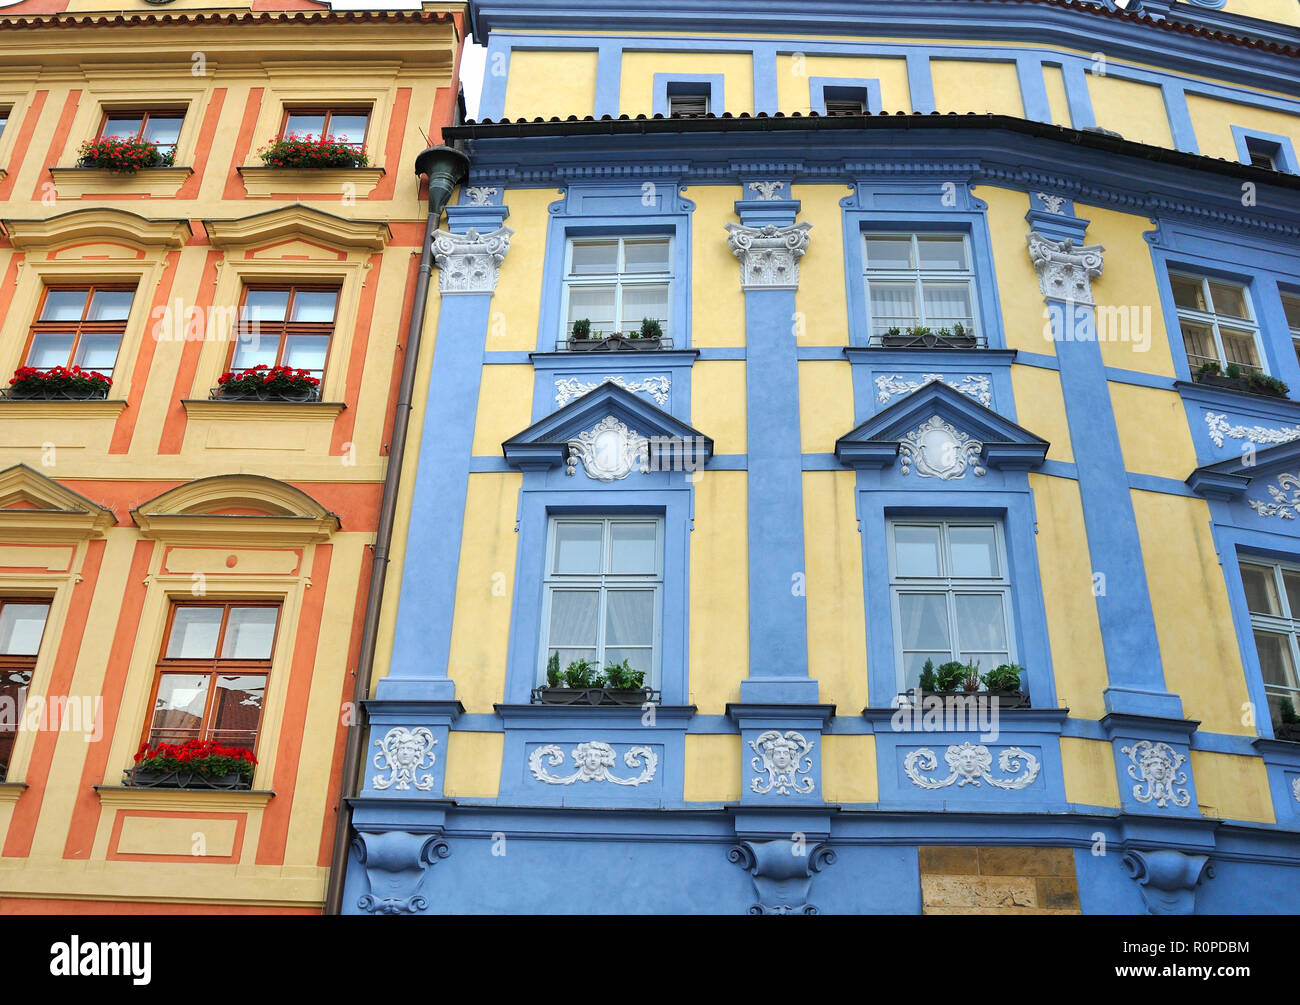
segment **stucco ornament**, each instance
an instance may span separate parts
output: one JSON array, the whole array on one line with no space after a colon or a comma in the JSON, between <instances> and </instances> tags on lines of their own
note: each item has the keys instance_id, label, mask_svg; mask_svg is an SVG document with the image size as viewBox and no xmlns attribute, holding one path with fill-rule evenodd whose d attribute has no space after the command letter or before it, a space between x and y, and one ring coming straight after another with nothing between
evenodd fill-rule
<instances>
[{"instance_id":1,"label":"stucco ornament","mask_svg":"<svg viewBox=\"0 0 1300 1005\"><path fill-rule=\"evenodd\" d=\"M1300 804L1300 777L1298 777L1292 781L1292 792L1295 799Z\"/></svg>"},{"instance_id":2,"label":"stucco ornament","mask_svg":"<svg viewBox=\"0 0 1300 1005\"><path fill-rule=\"evenodd\" d=\"M875 376L874 381L877 388L877 401L882 404L886 403L894 397L908 394L930 383L940 382L976 400L987 407L991 405L991 385L989 377L982 375L967 375L948 380L943 373L926 373L918 380L905 378L898 374Z\"/></svg>"},{"instance_id":3,"label":"stucco ornament","mask_svg":"<svg viewBox=\"0 0 1300 1005\"><path fill-rule=\"evenodd\" d=\"M496 290L499 274L499 268L509 250L513 231L507 227L502 227L485 235L473 228L462 234L445 231L437 231L433 238L434 257L439 270L439 287L442 294L492 293Z\"/></svg>"},{"instance_id":4,"label":"stucco ornament","mask_svg":"<svg viewBox=\"0 0 1300 1005\"><path fill-rule=\"evenodd\" d=\"M1128 770L1129 776L1138 783L1132 787L1133 796L1138 802L1146 804L1154 801L1157 807L1164 808L1171 802L1178 807L1187 807L1190 802L1190 795L1187 789L1182 787L1187 781L1187 774L1180 769L1187 758L1166 743L1159 741L1140 740L1131 745L1122 746L1121 750L1131 761Z\"/></svg>"},{"instance_id":5,"label":"stucco ornament","mask_svg":"<svg viewBox=\"0 0 1300 1005\"><path fill-rule=\"evenodd\" d=\"M1137 883L1149 913L1153 915L1189 915L1194 913L1196 888L1203 878L1214 878L1215 873L1206 856L1189 854L1173 850L1132 850L1126 852L1120 862Z\"/></svg>"},{"instance_id":6,"label":"stucco ornament","mask_svg":"<svg viewBox=\"0 0 1300 1005\"><path fill-rule=\"evenodd\" d=\"M921 748L909 752L904 759L904 770L912 784L925 789L939 789L956 783L960 788L969 785L980 786L982 782L1003 790L1016 790L1026 788L1035 781L1041 769L1041 764L1036 756L1018 747L1007 747L998 755L998 769L1010 778L997 778L992 774L993 756L986 746L973 744L968 741L958 745L949 745L943 756L951 772L944 778L927 777L938 768L938 760L933 749Z\"/></svg>"},{"instance_id":7,"label":"stucco ornament","mask_svg":"<svg viewBox=\"0 0 1300 1005\"><path fill-rule=\"evenodd\" d=\"M1268 502L1253 499L1248 501L1248 505L1262 517L1276 517L1287 520L1295 519L1300 512L1300 477L1287 473L1281 473L1277 479L1277 485L1265 486L1272 500ZM1289 490L1290 496L1286 495Z\"/></svg>"},{"instance_id":8,"label":"stucco ornament","mask_svg":"<svg viewBox=\"0 0 1300 1005\"><path fill-rule=\"evenodd\" d=\"M479 206L488 205L492 197L498 194L498 189L495 187L483 187L469 187L464 190L468 198L468 205Z\"/></svg>"},{"instance_id":9,"label":"stucco ornament","mask_svg":"<svg viewBox=\"0 0 1300 1005\"><path fill-rule=\"evenodd\" d=\"M400 831L379 832L360 832L351 845L360 865L364 868L371 889L357 900L359 909L370 914L393 915L413 914L426 910L429 900L420 892L426 870L452 853L447 842L437 835L417 834Z\"/></svg>"},{"instance_id":10,"label":"stucco ornament","mask_svg":"<svg viewBox=\"0 0 1300 1005\"><path fill-rule=\"evenodd\" d=\"M1104 247L1099 245L1081 246L1068 238L1062 241L1055 241L1031 231L1027 238L1030 258L1037 272L1041 292L1044 298L1062 300L1079 304L1093 304L1091 280L1102 273Z\"/></svg>"},{"instance_id":11,"label":"stucco ornament","mask_svg":"<svg viewBox=\"0 0 1300 1005\"><path fill-rule=\"evenodd\" d=\"M752 876L757 900L747 911L754 915L816 915L820 910L808 900L813 876L836 861L836 853L823 843L806 848L802 842L789 839L776 839L767 841L744 840L728 850L728 860L744 868Z\"/></svg>"},{"instance_id":12,"label":"stucco ornament","mask_svg":"<svg viewBox=\"0 0 1300 1005\"><path fill-rule=\"evenodd\" d=\"M908 433L899 443L900 474L907 476L914 466L918 477L931 477L949 480L964 477L969 467L977 477L988 473L980 461L984 447L983 443L958 430L935 414L917 429Z\"/></svg>"},{"instance_id":13,"label":"stucco ornament","mask_svg":"<svg viewBox=\"0 0 1300 1005\"><path fill-rule=\"evenodd\" d=\"M757 201L774 201L782 198L781 194L786 186L784 181L755 181L748 184L749 190L757 194Z\"/></svg>"},{"instance_id":14,"label":"stucco ornament","mask_svg":"<svg viewBox=\"0 0 1300 1005\"><path fill-rule=\"evenodd\" d=\"M1289 427L1274 427L1234 425L1228 421L1225 413L1206 412L1205 418L1208 429L1208 436L1217 447L1224 447L1225 437L1251 442L1258 445L1265 444L1281 444L1300 439L1300 425Z\"/></svg>"},{"instance_id":15,"label":"stucco ornament","mask_svg":"<svg viewBox=\"0 0 1300 1005\"><path fill-rule=\"evenodd\" d=\"M418 774L421 770L433 768L436 758L433 748L439 743L427 727L418 727L412 731L404 727L394 727L374 743L380 750L374 755L373 764L378 770L390 772L387 777L376 776L373 783L376 789L409 790L412 785L421 792L433 789L434 779L431 774Z\"/></svg>"},{"instance_id":16,"label":"stucco ornament","mask_svg":"<svg viewBox=\"0 0 1300 1005\"><path fill-rule=\"evenodd\" d=\"M803 222L789 226L779 227L775 225L750 226L728 222L729 248L741 264L741 283L743 289L796 289L799 281L798 261L805 254L809 241L810 223Z\"/></svg>"},{"instance_id":17,"label":"stucco ornament","mask_svg":"<svg viewBox=\"0 0 1300 1005\"><path fill-rule=\"evenodd\" d=\"M570 752L577 769L572 774L565 776L552 775L542 763L544 757L552 768L565 762L564 754L558 745L548 744L534 749L529 756L529 769L536 779L547 784L562 785L604 781L623 786L636 786L652 780L657 770L658 757L649 746L632 746L623 756L623 762L630 769L640 769L640 774L629 778L616 777L611 771L616 762L615 752L609 744L599 741L583 741Z\"/></svg>"},{"instance_id":18,"label":"stucco ornament","mask_svg":"<svg viewBox=\"0 0 1300 1005\"><path fill-rule=\"evenodd\" d=\"M808 755L815 743L794 730L783 734L776 730L767 730L748 743L756 755L751 761L752 770L766 773L766 778L755 777L750 780L750 790L760 795L774 792L778 795L805 794L813 792L816 783L812 777L797 777L802 773L812 772L813 762Z\"/></svg>"},{"instance_id":19,"label":"stucco ornament","mask_svg":"<svg viewBox=\"0 0 1300 1005\"><path fill-rule=\"evenodd\" d=\"M632 392L648 393L660 408L668 405L671 379L668 375L650 376L640 380L628 380L621 375L615 375L593 382L585 382L576 377L555 380L556 393L555 400L557 405L562 406L568 402L589 392L604 384L609 383Z\"/></svg>"},{"instance_id":20,"label":"stucco ornament","mask_svg":"<svg viewBox=\"0 0 1300 1005\"><path fill-rule=\"evenodd\" d=\"M1048 212L1055 215L1064 215L1063 206L1066 197L1041 192L1035 193Z\"/></svg>"},{"instance_id":21,"label":"stucco ornament","mask_svg":"<svg viewBox=\"0 0 1300 1005\"><path fill-rule=\"evenodd\" d=\"M634 470L647 471L649 467L649 440L612 416L608 416L590 430L581 432L575 439L569 441L566 474L574 476L579 460L588 478L606 482L624 479Z\"/></svg>"}]
</instances>

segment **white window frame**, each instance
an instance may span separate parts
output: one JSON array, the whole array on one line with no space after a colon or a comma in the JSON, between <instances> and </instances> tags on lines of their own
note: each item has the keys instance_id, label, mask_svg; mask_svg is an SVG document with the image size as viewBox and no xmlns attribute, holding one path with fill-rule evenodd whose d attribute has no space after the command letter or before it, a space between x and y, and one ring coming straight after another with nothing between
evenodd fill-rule
<instances>
[{"instance_id":1,"label":"white window frame","mask_svg":"<svg viewBox=\"0 0 1300 1005\"><path fill-rule=\"evenodd\" d=\"M879 344L884 334L884 328L878 333L872 313L871 281L892 282L914 281L918 315L916 327L932 326L924 314L924 282L966 282L969 291L971 310L969 333L974 335L979 346L987 345L980 322L980 309L973 252L969 233L962 231L929 231L921 230L879 231L863 229L862 236L863 287L868 316L867 323L870 345ZM961 238L967 266L966 270L929 270L921 268L917 237ZM912 260L917 263L917 268L905 270L874 269L870 266L867 244L868 239L909 238L911 243Z\"/></svg>"},{"instance_id":2,"label":"white window frame","mask_svg":"<svg viewBox=\"0 0 1300 1005\"><path fill-rule=\"evenodd\" d=\"M616 235L589 235L569 236L566 240L563 278L564 288L561 307L561 330L566 341L570 338L572 325L570 319L570 291L576 287L601 287L613 285L615 289L614 323L621 326L623 311L623 290L625 286L666 284L668 289L665 317L659 321L665 338L673 338L672 326L675 289L675 235L657 232L639 233L633 232ZM574 244L601 243L618 241L618 259L615 272L610 274L585 274L581 276L571 275ZM668 270L662 273L641 273L629 274L625 272L625 242L662 240L667 242ZM618 332L605 332L610 336Z\"/></svg>"},{"instance_id":3,"label":"white window frame","mask_svg":"<svg viewBox=\"0 0 1300 1005\"><path fill-rule=\"evenodd\" d=\"M1288 327L1297 358L1300 363L1300 293L1283 290L1281 294L1283 305L1284 319L1286 315L1286 305L1289 300L1296 305L1296 319L1294 324L1287 318Z\"/></svg>"},{"instance_id":4,"label":"white window frame","mask_svg":"<svg viewBox=\"0 0 1300 1005\"><path fill-rule=\"evenodd\" d=\"M553 593L566 590L583 591L598 590L600 595L597 616L596 660L602 672L608 662L605 651L607 597L609 592L621 589L641 591L652 588L654 592L651 668L646 677L646 687L660 688L663 647L664 518L655 514L629 514L553 515L548 518L543 585L543 598L537 679L539 684L546 683L546 666L550 652L551 610ZM619 574L604 572L597 574L563 574L554 572L558 525L565 524L602 524L602 570L609 567L613 525L621 523L654 524L656 529L655 570L653 574ZM557 646L553 648L579 648L572 646ZM614 649L630 647L613 645Z\"/></svg>"},{"instance_id":5,"label":"white window frame","mask_svg":"<svg viewBox=\"0 0 1300 1005\"><path fill-rule=\"evenodd\" d=\"M1173 299L1173 279L1195 280L1201 284L1203 297L1212 310L1208 312L1180 306L1175 302L1176 315L1179 321L1179 339L1190 371L1194 376L1201 364L1194 365L1186 347L1186 340L1181 328L1182 320L1209 326L1212 332L1219 365L1222 371L1226 371L1228 365L1220 331L1220 320L1227 327L1252 332L1261 374L1268 374L1267 360L1263 345L1249 284L1229 279L1222 279L1203 273L1184 269L1170 268L1168 273L1170 280L1170 295ZM1239 318L1213 313L1213 300L1209 286L1210 281L1240 289L1249 318ZM1236 364L1244 370L1252 369L1249 365Z\"/></svg>"},{"instance_id":6,"label":"white window frame","mask_svg":"<svg viewBox=\"0 0 1300 1005\"><path fill-rule=\"evenodd\" d=\"M946 600L951 660L961 660L955 604L956 595L996 595L1001 597L1007 648L1006 663L1017 664L1015 618L1003 523L997 518L954 518L896 517L887 519L886 528L890 584L890 604L897 681L900 692L914 685L906 679L906 661L903 647L900 596L906 594L946 594ZM956 577L951 575L949 532L955 526L993 527L999 575L993 578ZM895 530L899 525L934 527L940 528L940 577L905 577L898 574ZM980 672L985 673L995 667L980 665Z\"/></svg>"},{"instance_id":7,"label":"white window frame","mask_svg":"<svg viewBox=\"0 0 1300 1005\"><path fill-rule=\"evenodd\" d=\"M1283 689L1291 699L1295 710L1300 714L1300 613L1292 611L1283 579L1283 571L1300 575L1300 563L1271 560L1250 554L1242 554L1239 558L1239 574L1241 565L1271 569L1280 609L1283 613L1276 616L1249 611L1249 597L1245 599L1252 632L1252 644L1256 644L1253 636L1256 631L1288 636L1291 654L1291 673L1297 684ZM1260 668L1261 682L1266 694L1277 691L1278 685L1272 685L1263 680L1263 665L1256 646L1256 658ZM1243 575L1242 588L1245 596L1245 584Z\"/></svg>"}]
</instances>

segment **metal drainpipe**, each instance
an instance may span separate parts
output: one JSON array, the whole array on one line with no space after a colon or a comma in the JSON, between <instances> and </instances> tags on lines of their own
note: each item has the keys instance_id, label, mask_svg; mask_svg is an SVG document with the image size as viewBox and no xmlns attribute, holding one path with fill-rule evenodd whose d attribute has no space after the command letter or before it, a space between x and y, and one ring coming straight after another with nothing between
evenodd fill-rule
<instances>
[{"instance_id":1,"label":"metal drainpipe","mask_svg":"<svg viewBox=\"0 0 1300 1005\"><path fill-rule=\"evenodd\" d=\"M376 537L360 650L353 691L353 720L348 729L336 817L336 827L324 911L326 915L340 914L350 841L351 808L347 800L356 794L365 728L362 702L368 698L375 657L379 617L384 591L404 456L432 266L432 239L450 194L467 176L470 160L461 150L440 146L427 147L415 160L416 176L429 176L428 214L411 317L405 342L406 351L395 414Z\"/></svg>"}]
</instances>

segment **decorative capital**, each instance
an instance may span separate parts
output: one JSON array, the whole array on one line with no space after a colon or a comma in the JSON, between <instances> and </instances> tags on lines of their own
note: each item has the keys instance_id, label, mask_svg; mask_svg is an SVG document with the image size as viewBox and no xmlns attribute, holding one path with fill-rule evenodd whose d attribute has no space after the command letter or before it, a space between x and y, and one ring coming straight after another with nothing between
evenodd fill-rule
<instances>
[{"instance_id":1,"label":"decorative capital","mask_svg":"<svg viewBox=\"0 0 1300 1005\"><path fill-rule=\"evenodd\" d=\"M1172 850L1139 851L1130 849L1123 857L1121 863L1138 884L1149 913L1153 915L1189 915L1194 913L1196 888L1203 878L1214 878L1214 871L1206 855L1192 855Z\"/></svg>"},{"instance_id":2,"label":"decorative capital","mask_svg":"<svg viewBox=\"0 0 1300 1005\"><path fill-rule=\"evenodd\" d=\"M1091 305L1093 301L1090 281L1102 273L1104 247L1098 245L1080 246L1070 238L1059 241L1052 240L1032 231L1027 236L1029 255L1038 275L1040 290L1045 299Z\"/></svg>"},{"instance_id":3,"label":"decorative capital","mask_svg":"<svg viewBox=\"0 0 1300 1005\"><path fill-rule=\"evenodd\" d=\"M816 914L820 912L808 899L813 875L836 861L836 853L823 843L808 848L800 838L765 841L742 841L728 850L728 861L739 865L752 875L758 902L751 906L748 913L757 915Z\"/></svg>"},{"instance_id":4,"label":"decorative capital","mask_svg":"<svg viewBox=\"0 0 1300 1005\"><path fill-rule=\"evenodd\" d=\"M415 834L399 831L376 832L361 832L353 842L353 849L369 880L370 891L359 898L357 906L363 911L372 914L400 915L417 913L427 909L428 901L419 891L425 870L450 855L450 848L447 842L437 835Z\"/></svg>"},{"instance_id":5,"label":"decorative capital","mask_svg":"<svg viewBox=\"0 0 1300 1005\"><path fill-rule=\"evenodd\" d=\"M439 287L442 294L458 294L493 293L496 289L500 266L509 250L513 229L504 226L485 235L472 228L463 234L446 231L437 231L433 238L433 254L439 270Z\"/></svg>"},{"instance_id":6,"label":"decorative capital","mask_svg":"<svg viewBox=\"0 0 1300 1005\"><path fill-rule=\"evenodd\" d=\"M766 225L756 226L727 223L730 249L741 265L741 283L743 289L797 289L799 278L798 261L806 252L811 224L805 222L787 226Z\"/></svg>"}]
</instances>

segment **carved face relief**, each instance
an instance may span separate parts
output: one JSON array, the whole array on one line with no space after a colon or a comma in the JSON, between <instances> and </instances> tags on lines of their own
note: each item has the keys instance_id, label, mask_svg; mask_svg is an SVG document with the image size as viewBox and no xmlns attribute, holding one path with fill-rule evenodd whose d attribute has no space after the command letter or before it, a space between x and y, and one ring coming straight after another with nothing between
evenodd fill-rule
<instances>
[{"instance_id":1,"label":"carved face relief","mask_svg":"<svg viewBox=\"0 0 1300 1005\"><path fill-rule=\"evenodd\" d=\"M1184 787L1188 776L1180 769L1187 757L1165 742L1141 740L1130 746L1122 746L1120 751L1129 757L1128 775L1137 783L1132 788L1133 798L1142 803L1154 802L1159 808L1166 808L1171 801L1176 807L1187 807L1190 803L1190 792Z\"/></svg>"},{"instance_id":2,"label":"carved face relief","mask_svg":"<svg viewBox=\"0 0 1300 1005\"><path fill-rule=\"evenodd\" d=\"M773 791L779 796L793 793L808 794L814 790L816 782L810 777L798 778L800 774L810 773L813 766L812 758L806 756L815 743L794 730L782 734L776 730L767 730L749 744L757 756L752 759L751 766L754 771L766 773L766 778L753 777L750 783L751 791L762 795Z\"/></svg>"},{"instance_id":3,"label":"carved face relief","mask_svg":"<svg viewBox=\"0 0 1300 1005\"><path fill-rule=\"evenodd\" d=\"M533 750L528 759L529 770L538 781L553 785L570 785L576 782L608 782L622 786L637 786L652 780L657 770L658 756L649 746L633 746L622 756L623 763L629 768L641 770L637 776L620 778L610 771L616 764L616 755L611 745L601 741L584 741L577 744L569 753L577 769L567 776L552 775L543 763L544 759L552 768L564 762L564 753L556 744L547 744Z\"/></svg>"},{"instance_id":4,"label":"carved face relief","mask_svg":"<svg viewBox=\"0 0 1300 1005\"><path fill-rule=\"evenodd\" d=\"M387 778L377 774L373 783L375 788L382 791L391 788L398 790L409 790L412 785L421 792L433 789L434 779L431 774L419 774L420 770L432 768L436 760L433 748L439 743L429 729L423 726L410 731L404 727L394 727L374 743L381 749L374 755L373 766L381 771L389 771Z\"/></svg>"}]
</instances>

